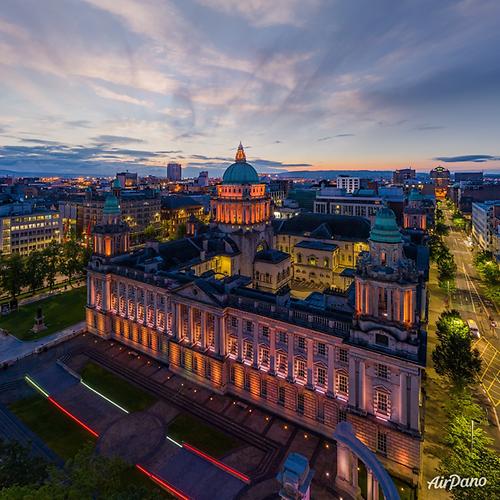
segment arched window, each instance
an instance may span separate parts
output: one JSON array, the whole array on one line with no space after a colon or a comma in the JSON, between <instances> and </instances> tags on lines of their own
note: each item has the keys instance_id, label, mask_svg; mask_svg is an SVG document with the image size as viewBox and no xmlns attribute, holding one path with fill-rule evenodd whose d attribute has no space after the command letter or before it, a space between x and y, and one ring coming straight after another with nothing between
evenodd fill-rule
<instances>
[{"instance_id":1,"label":"arched window","mask_svg":"<svg viewBox=\"0 0 500 500\"><path fill-rule=\"evenodd\" d=\"M299 252L297 255L297 261L298 263L302 263L302 256Z\"/></svg>"}]
</instances>

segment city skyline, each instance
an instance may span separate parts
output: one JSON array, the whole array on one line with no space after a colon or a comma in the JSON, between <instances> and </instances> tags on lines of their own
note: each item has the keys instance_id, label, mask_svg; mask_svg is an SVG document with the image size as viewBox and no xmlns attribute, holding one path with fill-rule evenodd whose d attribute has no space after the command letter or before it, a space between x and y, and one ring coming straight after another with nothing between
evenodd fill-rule
<instances>
[{"instance_id":1,"label":"city skyline","mask_svg":"<svg viewBox=\"0 0 500 500\"><path fill-rule=\"evenodd\" d=\"M317 0L238 3L231 0L195 0L189 2L88 0L69 3L55 0L50 2L5 2L0 11L0 63L2 67L0 127L0 170L86 174L128 169L156 173L170 161L179 161L184 167L205 169L217 177L232 161L237 142L243 141L249 161L260 172L314 170L389 170L409 166L426 172L440 163L451 170L500 171L500 152L495 149L498 127L500 64L495 54L500 37L495 25L500 9L494 1L428 2L427 9L422 5L363 2L345 5Z\"/></svg>"}]
</instances>

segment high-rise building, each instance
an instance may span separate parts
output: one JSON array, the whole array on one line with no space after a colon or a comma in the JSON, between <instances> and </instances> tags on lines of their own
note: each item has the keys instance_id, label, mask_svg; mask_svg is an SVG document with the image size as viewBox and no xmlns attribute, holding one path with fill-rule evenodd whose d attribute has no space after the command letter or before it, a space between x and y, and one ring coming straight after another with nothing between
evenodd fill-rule
<instances>
[{"instance_id":1,"label":"high-rise building","mask_svg":"<svg viewBox=\"0 0 500 500\"><path fill-rule=\"evenodd\" d=\"M395 170L393 173L392 184L397 185L403 185L408 181L416 178L416 172L414 169L410 168L405 168L407 169L403 169Z\"/></svg>"},{"instance_id":2,"label":"high-rise building","mask_svg":"<svg viewBox=\"0 0 500 500\"><path fill-rule=\"evenodd\" d=\"M137 187L138 183L138 174L136 173L126 172L116 173L116 178L119 182L122 188L126 188L125 189Z\"/></svg>"},{"instance_id":3,"label":"high-rise building","mask_svg":"<svg viewBox=\"0 0 500 500\"><path fill-rule=\"evenodd\" d=\"M168 163L167 166L167 179L172 182L179 181L182 179L182 169L181 164L177 163Z\"/></svg>"},{"instance_id":4,"label":"high-rise building","mask_svg":"<svg viewBox=\"0 0 500 500\"><path fill-rule=\"evenodd\" d=\"M347 175L339 175L336 180L338 189L344 189L348 193L352 193L360 188L360 178L356 177L352 177Z\"/></svg>"}]
</instances>

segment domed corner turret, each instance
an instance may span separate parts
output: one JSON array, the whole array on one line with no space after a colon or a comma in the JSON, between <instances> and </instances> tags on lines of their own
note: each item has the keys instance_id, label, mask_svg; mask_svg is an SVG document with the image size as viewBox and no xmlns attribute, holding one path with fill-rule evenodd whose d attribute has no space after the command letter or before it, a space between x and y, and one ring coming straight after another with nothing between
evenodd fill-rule
<instances>
[{"instance_id":1,"label":"domed corner turret","mask_svg":"<svg viewBox=\"0 0 500 500\"><path fill-rule=\"evenodd\" d=\"M380 209L376 216L375 221L370 233L370 242L383 243L395 244L402 243L402 236L393 210L385 206L384 208Z\"/></svg>"}]
</instances>

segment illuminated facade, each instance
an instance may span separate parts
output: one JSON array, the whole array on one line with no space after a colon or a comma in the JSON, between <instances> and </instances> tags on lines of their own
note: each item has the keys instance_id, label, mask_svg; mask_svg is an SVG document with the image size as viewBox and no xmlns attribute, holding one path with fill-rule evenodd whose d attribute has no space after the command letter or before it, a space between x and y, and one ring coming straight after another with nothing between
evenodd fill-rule
<instances>
[{"instance_id":1,"label":"illuminated facade","mask_svg":"<svg viewBox=\"0 0 500 500\"><path fill-rule=\"evenodd\" d=\"M431 170L430 175L431 180L434 185L436 199L444 199L448 193L448 189L450 182L450 171L442 166L439 166Z\"/></svg>"},{"instance_id":2,"label":"illuminated facade","mask_svg":"<svg viewBox=\"0 0 500 500\"><path fill-rule=\"evenodd\" d=\"M425 231L428 229L427 212L423 205L423 197L419 190L413 187L408 196L408 203L403 212L403 227L406 229L415 229Z\"/></svg>"},{"instance_id":3,"label":"illuminated facade","mask_svg":"<svg viewBox=\"0 0 500 500\"><path fill-rule=\"evenodd\" d=\"M258 251L273 247L273 232L271 224L271 199L266 190L266 184L260 181L258 175L253 166L247 163L243 147L240 142L236 155L234 163L228 167L224 174L222 184L217 185L217 194L212 200L213 225L220 231L229 235L236 243L243 257L240 261L239 274L252 277L254 272L253 265L254 257Z\"/></svg>"},{"instance_id":4,"label":"illuminated facade","mask_svg":"<svg viewBox=\"0 0 500 500\"><path fill-rule=\"evenodd\" d=\"M88 331L105 338L111 338L169 364L171 370L217 392L235 395L329 437L339 422L350 421L359 439L376 453L389 470L416 483L420 466L422 418L420 403L421 374L425 359L425 286L413 263L404 257L402 240L391 210L383 209L376 220L370 238L370 253L363 257L356 273L355 303L351 304L347 298L326 294L315 294L314 299L298 300L282 289L276 293L252 288L250 279L239 275L216 280L214 276L200 277L192 273L168 271L167 260L172 258L172 246L166 251L150 246L132 253L116 256L99 253L92 257L88 273L87 322ZM171 243L182 247L182 253L194 245L202 246L202 240L188 239ZM111 231L119 232L117 219L112 225Z\"/></svg>"}]
</instances>

